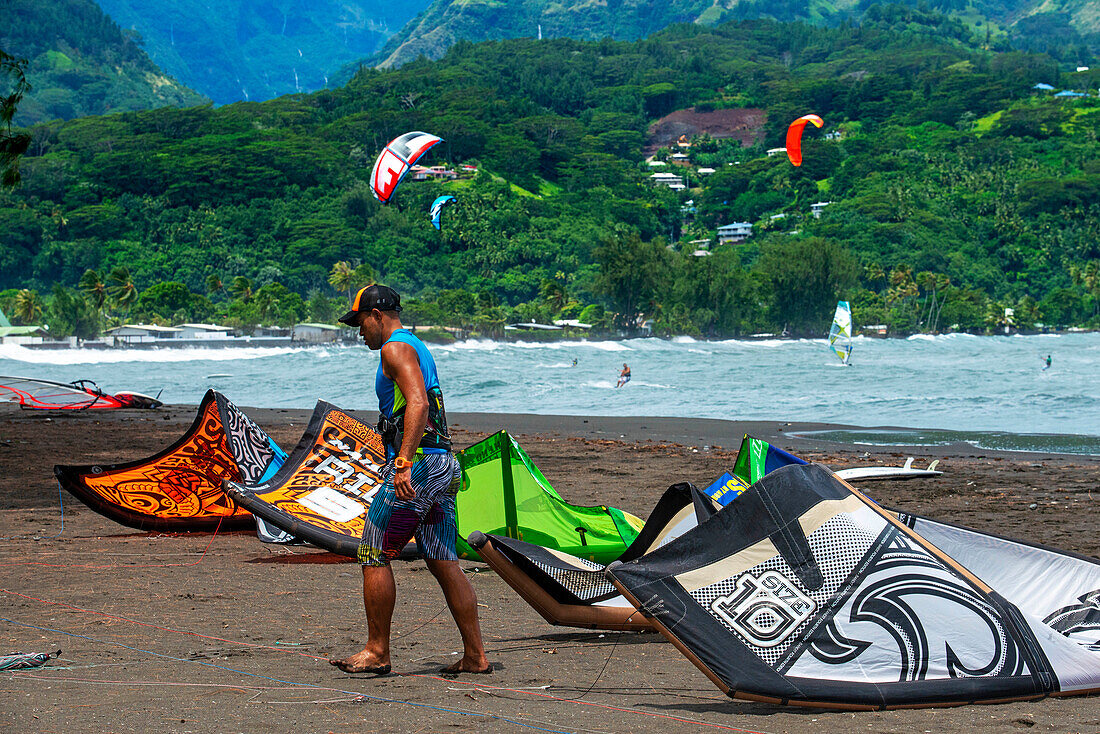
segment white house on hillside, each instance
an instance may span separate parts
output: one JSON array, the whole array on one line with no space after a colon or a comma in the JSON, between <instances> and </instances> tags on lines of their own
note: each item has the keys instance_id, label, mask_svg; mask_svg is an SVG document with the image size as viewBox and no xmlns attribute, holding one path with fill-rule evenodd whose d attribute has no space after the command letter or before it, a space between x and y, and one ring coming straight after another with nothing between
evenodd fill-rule
<instances>
[{"instance_id":1,"label":"white house on hillside","mask_svg":"<svg viewBox=\"0 0 1100 734\"><path fill-rule=\"evenodd\" d=\"M740 243L749 238L752 234L752 224L748 222L736 222L718 227L717 233L719 245Z\"/></svg>"}]
</instances>

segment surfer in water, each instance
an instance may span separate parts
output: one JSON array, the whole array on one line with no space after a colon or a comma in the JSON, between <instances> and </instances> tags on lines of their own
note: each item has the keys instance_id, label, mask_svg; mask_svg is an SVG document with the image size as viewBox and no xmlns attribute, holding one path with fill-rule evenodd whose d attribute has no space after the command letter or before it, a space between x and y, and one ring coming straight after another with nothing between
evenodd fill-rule
<instances>
[{"instance_id":1,"label":"surfer in water","mask_svg":"<svg viewBox=\"0 0 1100 734\"><path fill-rule=\"evenodd\" d=\"M620 388L630 381L631 377L631 371L628 365L624 363L615 388Z\"/></svg>"},{"instance_id":2,"label":"surfer in water","mask_svg":"<svg viewBox=\"0 0 1100 734\"><path fill-rule=\"evenodd\" d=\"M578 360L577 358L573 358L572 361L572 365L573 367L577 366L578 362Z\"/></svg>"},{"instance_id":3,"label":"surfer in water","mask_svg":"<svg viewBox=\"0 0 1100 734\"><path fill-rule=\"evenodd\" d=\"M1052 360L1051 355L1048 354L1045 360L1045 365L1042 369L1043 372L1051 368Z\"/></svg>"}]
</instances>

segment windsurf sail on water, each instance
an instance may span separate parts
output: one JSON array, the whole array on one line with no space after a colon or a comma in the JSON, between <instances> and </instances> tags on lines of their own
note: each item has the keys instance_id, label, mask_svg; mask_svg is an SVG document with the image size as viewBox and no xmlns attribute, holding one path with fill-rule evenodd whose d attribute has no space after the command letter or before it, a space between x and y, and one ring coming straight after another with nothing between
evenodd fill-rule
<instances>
[{"instance_id":1,"label":"windsurf sail on water","mask_svg":"<svg viewBox=\"0 0 1100 734\"><path fill-rule=\"evenodd\" d=\"M54 467L55 475L62 486L94 510L122 524L144 530L191 531L221 529L242 529L254 524L250 514L235 504L222 490L222 480L257 482L266 480L282 463L287 456L264 431L220 393L210 389L203 398L196 418L188 430L175 444L149 458L118 464Z\"/></svg>"},{"instance_id":2,"label":"windsurf sail on water","mask_svg":"<svg viewBox=\"0 0 1100 734\"><path fill-rule=\"evenodd\" d=\"M777 703L852 708L882 708L1009 700L1100 691L1100 654L1091 648L1094 630L1084 634L1100 584L1100 561L998 541L976 531L944 530L905 522L850 487L823 466L787 465L766 475L707 521L667 545L631 562L610 565L606 574L618 590L721 689L733 697ZM1028 576L1021 581L1006 581L996 567L1007 563ZM943 550L941 543L954 547L970 566ZM1040 598L1052 588L1056 610Z\"/></svg>"},{"instance_id":3,"label":"windsurf sail on water","mask_svg":"<svg viewBox=\"0 0 1100 734\"><path fill-rule=\"evenodd\" d=\"M156 398L133 392L123 392L113 395L104 393L92 380L80 380L70 383L63 383L33 378L0 376L0 401L18 402L22 408L44 410L71 410L137 408L156 408L163 404Z\"/></svg>"},{"instance_id":4,"label":"windsurf sail on water","mask_svg":"<svg viewBox=\"0 0 1100 734\"><path fill-rule=\"evenodd\" d=\"M829 336L829 345L832 350L841 360L843 364L849 365L853 344L852 335L852 317L849 302L845 301L838 301Z\"/></svg>"},{"instance_id":5,"label":"windsurf sail on water","mask_svg":"<svg viewBox=\"0 0 1100 734\"><path fill-rule=\"evenodd\" d=\"M370 502L383 483L384 449L380 435L370 426L332 404L319 401L303 436L281 469L267 481L251 485L230 479L224 489L239 504L275 527L335 553L356 558ZM638 518L615 508L573 506L562 499L511 436L501 432L457 454L464 473L456 501L458 532L457 552L461 558L479 558L463 538L480 529L559 550L604 564L621 554L635 537L642 524Z\"/></svg>"}]
</instances>

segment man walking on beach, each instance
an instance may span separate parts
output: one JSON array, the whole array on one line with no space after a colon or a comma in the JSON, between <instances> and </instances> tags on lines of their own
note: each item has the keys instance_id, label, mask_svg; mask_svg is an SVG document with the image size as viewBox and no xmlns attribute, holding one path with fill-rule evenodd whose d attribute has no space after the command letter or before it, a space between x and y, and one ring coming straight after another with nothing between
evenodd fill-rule
<instances>
[{"instance_id":1,"label":"man walking on beach","mask_svg":"<svg viewBox=\"0 0 1100 734\"><path fill-rule=\"evenodd\" d=\"M359 290L351 310L338 321L357 328L368 348L381 351L381 361L374 381L381 414L379 427L389 460L383 469L384 485L371 501L358 554L363 574L363 597L368 626L368 641L361 652L329 662L347 673L390 673L390 626L395 605L396 585L390 564L414 535L429 569L440 585L463 640L464 654L460 660L443 669L442 673L491 673L492 667L486 658L479 625L475 592L460 568L456 550L455 490L460 482L460 468L452 452L435 361L424 344L400 324L400 295L391 288L376 284Z\"/></svg>"}]
</instances>

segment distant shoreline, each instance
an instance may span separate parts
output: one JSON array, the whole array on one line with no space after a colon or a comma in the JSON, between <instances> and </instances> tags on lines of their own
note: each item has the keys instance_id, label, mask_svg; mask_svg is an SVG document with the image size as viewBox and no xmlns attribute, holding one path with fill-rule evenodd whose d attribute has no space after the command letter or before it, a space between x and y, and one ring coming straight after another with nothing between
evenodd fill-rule
<instances>
[{"instance_id":1,"label":"distant shoreline","mask_svg":"<svg viewBox=\"0 0 1100 734\"><path fill-rule=\"evenodd\" d=\"M0 344L18 346L37 351L70 350L111 351L144 351L166 349L288 348L301 349L305 348L337 346L353 347L358 345L357 340L347 339L325 342L292 339L285 337L242 337L230 339L166 339L122 345L108 345L96 340L89 340L83 343L55 342L22 343L15 341L4 341ZM724 337L710 337L687 335L659 336L625 336L605 335L597 337L580 334L558 335L530 338L534 333L543 334L547 332L533 332L514 337L496 338L484 336L471 336L464 338L439 338L437 334L427 335L413 331L427 343L444 345L471 342L550 344L566 342L623 342L645 339L657 339L668 342L689 339L697 343L784 341L792 342L822 340L827 338L827 334L816 336L789 336L765 334ZM907 340L919 337L969 336L979 338L1023 336L1059 336L1100 333L1100 330L1082 329L1054 331L1015 331L1004 334L991 333L975 334L967 332L925 333L921 332L905 335L879 335L857 334L855 338L883 340Z\"/></svg>"}]
</instances>

